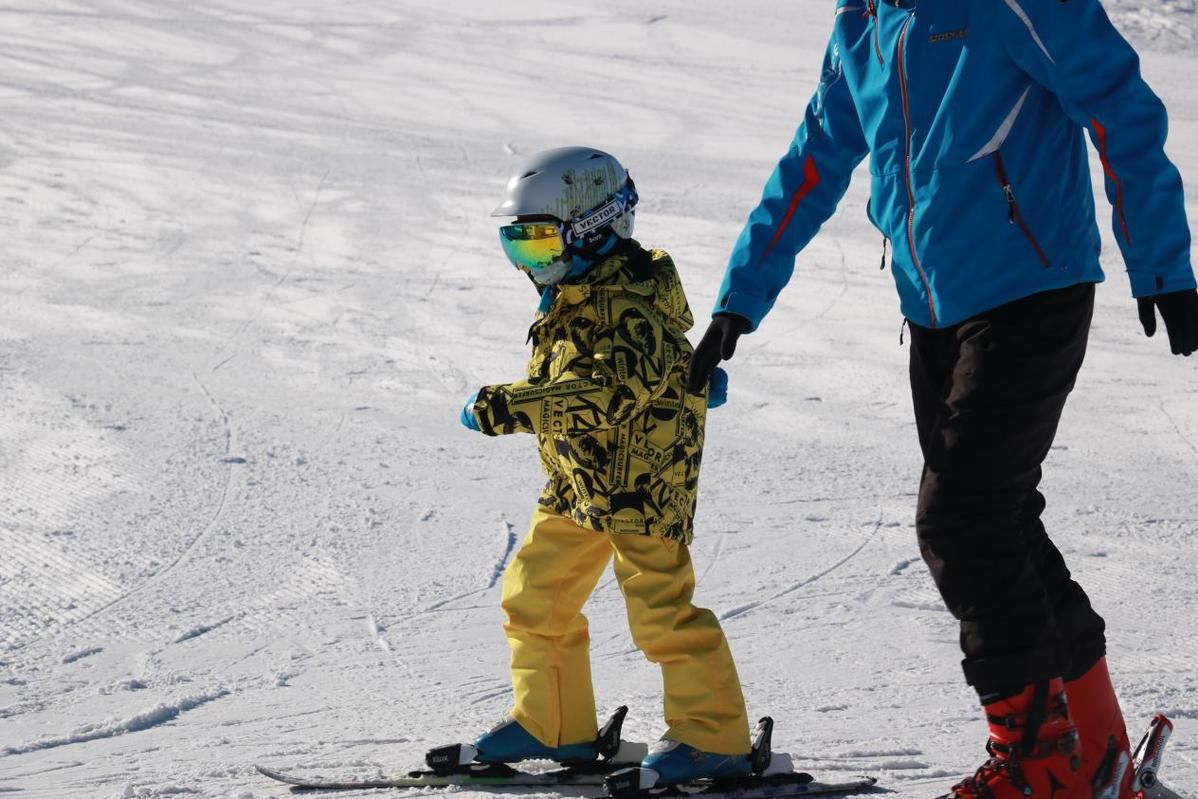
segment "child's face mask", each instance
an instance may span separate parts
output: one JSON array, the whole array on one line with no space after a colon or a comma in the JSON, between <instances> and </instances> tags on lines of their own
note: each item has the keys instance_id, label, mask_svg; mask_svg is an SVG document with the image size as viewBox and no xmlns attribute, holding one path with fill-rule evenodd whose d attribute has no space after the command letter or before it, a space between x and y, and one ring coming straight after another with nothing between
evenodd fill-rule
<instances>
[{"instance_id":1,"label":"child's face mask","mask_svg":"<svg viewBox=\"0 0 1198 799\"><path fill-rule=\"evenodd\" d=\"M562 261L557 261L548 267L534 271L526 270L537 284L545 286L557 284L569 276L572 270L572 266L568 262Z\"/></svg>"}]
</instances>

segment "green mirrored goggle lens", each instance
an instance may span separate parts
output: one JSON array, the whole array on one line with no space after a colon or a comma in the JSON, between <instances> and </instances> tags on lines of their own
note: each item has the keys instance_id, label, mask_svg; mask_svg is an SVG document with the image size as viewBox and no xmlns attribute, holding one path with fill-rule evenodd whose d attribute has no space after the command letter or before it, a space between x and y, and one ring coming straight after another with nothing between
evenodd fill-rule
<instances>
[{"instance_id":1,"label":"green mirrored goggle lens","mask_svg":"<svg viewBox=\"0 0 1198 799\"><path fill-rule=\"evenodd\" d=\"M533 270L544 269L560 259L564 253L565 247L557 225L549 223L519 223L500 227L500 238L504 251L515 266Z\"/></svg>"}]
</instances>

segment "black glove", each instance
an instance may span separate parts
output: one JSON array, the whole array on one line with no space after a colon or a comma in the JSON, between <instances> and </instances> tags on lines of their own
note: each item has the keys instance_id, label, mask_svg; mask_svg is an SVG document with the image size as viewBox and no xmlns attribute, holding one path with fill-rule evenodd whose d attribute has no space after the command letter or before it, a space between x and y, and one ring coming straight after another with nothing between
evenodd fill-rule
<instances>
[{"instance_id":1,"label":"black glove","mask_svg":"<svg viewBox=\"0 0 1198 799\"><path fill-rule=\"evenodd\" d=\"M1188 289L1138 299L1139 316L1146 335L1152 337L1156 331L1155 309L1159 312L1167 332L1173 354L1181 354L1187 356L1198 350L1198 290Z\"/></svg>"},{"instance_id":2,"label":"black glove","mask_svg":"<svg viewBox=\"0 0 1198 799\"><path fill-rule=\"evenodd\" d=\"M693 354L687 380L687 389L690 393L701 394L706 388L719 361L731 359L735 351L737 339L748 328L748 320L736 315L720 313L714 316L708 328Z\"/></svg>"}]
</instances>

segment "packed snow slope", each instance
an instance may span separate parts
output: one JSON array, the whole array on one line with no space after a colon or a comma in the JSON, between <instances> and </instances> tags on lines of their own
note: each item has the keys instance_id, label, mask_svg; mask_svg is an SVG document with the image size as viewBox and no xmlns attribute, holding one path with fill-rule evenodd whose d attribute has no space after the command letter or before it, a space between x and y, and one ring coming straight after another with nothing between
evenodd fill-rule
<instances>
[{"instance_id":1,"label":"packed snow slope","mask_svg":"<svg viewBox=\"0 0 1198 799\"><path fill-rule=\"evenodd\" d=\"M428 746L475 736L505 712L509 700L498 579L526 525L542 480L530 438L488 439L460 428L457 411L475 387L520 375L535 295L500 254L490 213L518 157L544 147L587 142L613 151L630 166L641 191L638 239L674 254L699 317L705 320L733 240L813 88L832 16L830 0L598 2L113 0L27 0L0 7L0 794L22 797L285 796L251 765L376 774L415 766ZM725 620L752 714L776 716L776 746L819 775L875 774L897 799L933 797L983 759L984 724L959 671L955 629L919 560L911 523L919 468L893 282L877 269L881 242L865 220L866 181L858 180L827 229L799 259L796 282L731 364L731 402L711 416L695 547L700 600ZM1178 722L1164 777L1198 795L1198 506L1198 362L1169 356L1165 340L1142 337L1118 256L1108 240L1110 281L1101 288L1089 359L1046 469L1047 524L1110 625L1111 664L1134 734L1159 709ZM1198 184L1195 2L1111 2L1112 14L1144 52L1144 72L1172 109L1171 151L1192 187ZM618 589L606 579L589 606L600 707L633 706L627 732L645 741L662 732L659 675L631 645Z\"/></svg>"}]
</instances>

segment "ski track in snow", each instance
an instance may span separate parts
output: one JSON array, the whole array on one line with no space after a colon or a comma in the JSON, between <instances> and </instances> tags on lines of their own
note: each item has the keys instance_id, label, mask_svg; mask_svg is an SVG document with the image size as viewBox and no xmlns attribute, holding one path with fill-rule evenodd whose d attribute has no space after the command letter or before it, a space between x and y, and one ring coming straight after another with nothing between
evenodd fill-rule
<instances>
[{"instance_id":1,"label":"ski track in snow","mask_svg":"<svg viewBox=\"0 0 1198 799\"><path fill-rule=\"evenodd\" d=\"M60 662L64 664L69 664L100 653L103 651L103 647L96 646L92 646L73 652L67 654L62 657Z\"/></svg>"},{"instance_id":2,"label":"ski track in snow","mask_svg":"<svg viewBox=\"0 0 1198 799\"><path fill-rule=\"evenodd\" d=\"M319 203L321 194L329 175L328 169L320 178L313 193L313 198L305 210L294 245L294 254L288 266L268 290L264 298L251 317L241 324L225 343L222 352L218 354L219 360L210 368L210 372L215 373L236 357L238 345L247 331L260 320L263 314L274 302L278 291L291 276L297 261L304 248L304 240L307 233L313 212Z\"/></svg>"},{"instance_id":3,"label":"ski track in snow","mask_svg":"<svg viewBox=\"0 0 1198 799\"><path fill-rule=\"evenodd\" d=\"M111 720L95 725L86 725L65 736L43 738L27 744L5 747L0 751L5 755L18 755L142 731L173 721L181 714L229 695L227 690L222 689L213 692L191 695L169 703L163 703L124 719Z\"/></svg>"},{"instance_id":4,"label":"ski track in snow","mask_svg":"<svg viewBox=\"0 0 1198 799\"><path fill-rule=\"evenodd\" d=\"M230 464L224 480L221 484L210 517L196 533L184 543L174 558L162 568L152 573L146 580L127 590L105 586L99 597L107 595L113 597L79 618L76 623L84 623L102 615L134 595L166 579L172 571L184 561L201 541L217 526L223 516L229 495L236 478L234 462L230 455L234 440L227 415L193 371L193 376L205 396L217 413L223 426L224 454L220 461Z\"/></svg>"},{"instance_id":5,"label":"ski track in snow","mask_svg":"<svg viewBox=\"0 0 1198 799\"><path fill-rule=\"evenodd\" d=\"M197 625L183 632L173 640L173 643L180 643L194 639L218 629L231 622L237 619L239 615L233 614L213 623Z\"/></svg>"},{"instance_id":6,"label":"ski track in snow","mask_svg":"<svg viewBox=\"0 0 1198 799\"><path fill-rule=\"evenodd\" d=\"M812 584L822 579L843 566L858 555L876 536L882 525L882 521L880 517L875 524L871 533L854 549L848 554L827 568L811 576L797 582L763 600L749 603L733 608L719 615L720 622L736 619L746 615Z\"/></svg>"},{"instance_id":7,"label":"ski track in snow","mask_svg":"<svg viewBox=\"0 0 1198 799\"><path fill-rule=\"evenodd\" d=\"M380 3L49 0L0 10L5 118L0 144L0 532L0 792L29 797L282 796L251 764L387 774L418 766L427 747L473 737L509 709L509 659L497 589L543 483L531 436L487 438L460 429L457 409L474 388L523 376L535 293L502 259L489 214L516 159L543 147L593 142L628 162L642 194L637 237L674 255L698 320L706 317L732 243L814 88L832 17L827 0L748 0L735 15L717 4L553 3ZM776 717L775 747L818 775L874 774L896 799L938 796L983 759L984 723L958 668L957 630L921 563L912 525L920 469L892 278L878 271L879 237L865 220L870 181L862 168L836 214L798 260L795 282L730 364L730 404L709 416L694 548L698 602L724 620L751 712ZM1189 487L1198 471L1198 411L1191 364L1140 333L1115 244L1104 228L1106 270L1086 364L1045 470L1046 524L1108 624L1110 661L1133 739L1157 709L1177 721L1162 777L1184 793L1198 791L1198 627L1192 619L1198 523ZM1198 166L1198 101L1188 77L1198 60L1196 0L1106 0L1111 17L1143 51L1142 69L1171 110L1170 148L1192 193ZM587 605L598 707L629 704L628 736L649 741L662 733L660 672L631 643L623 598L609 571Z\"/></svg>"}]
</instances>

